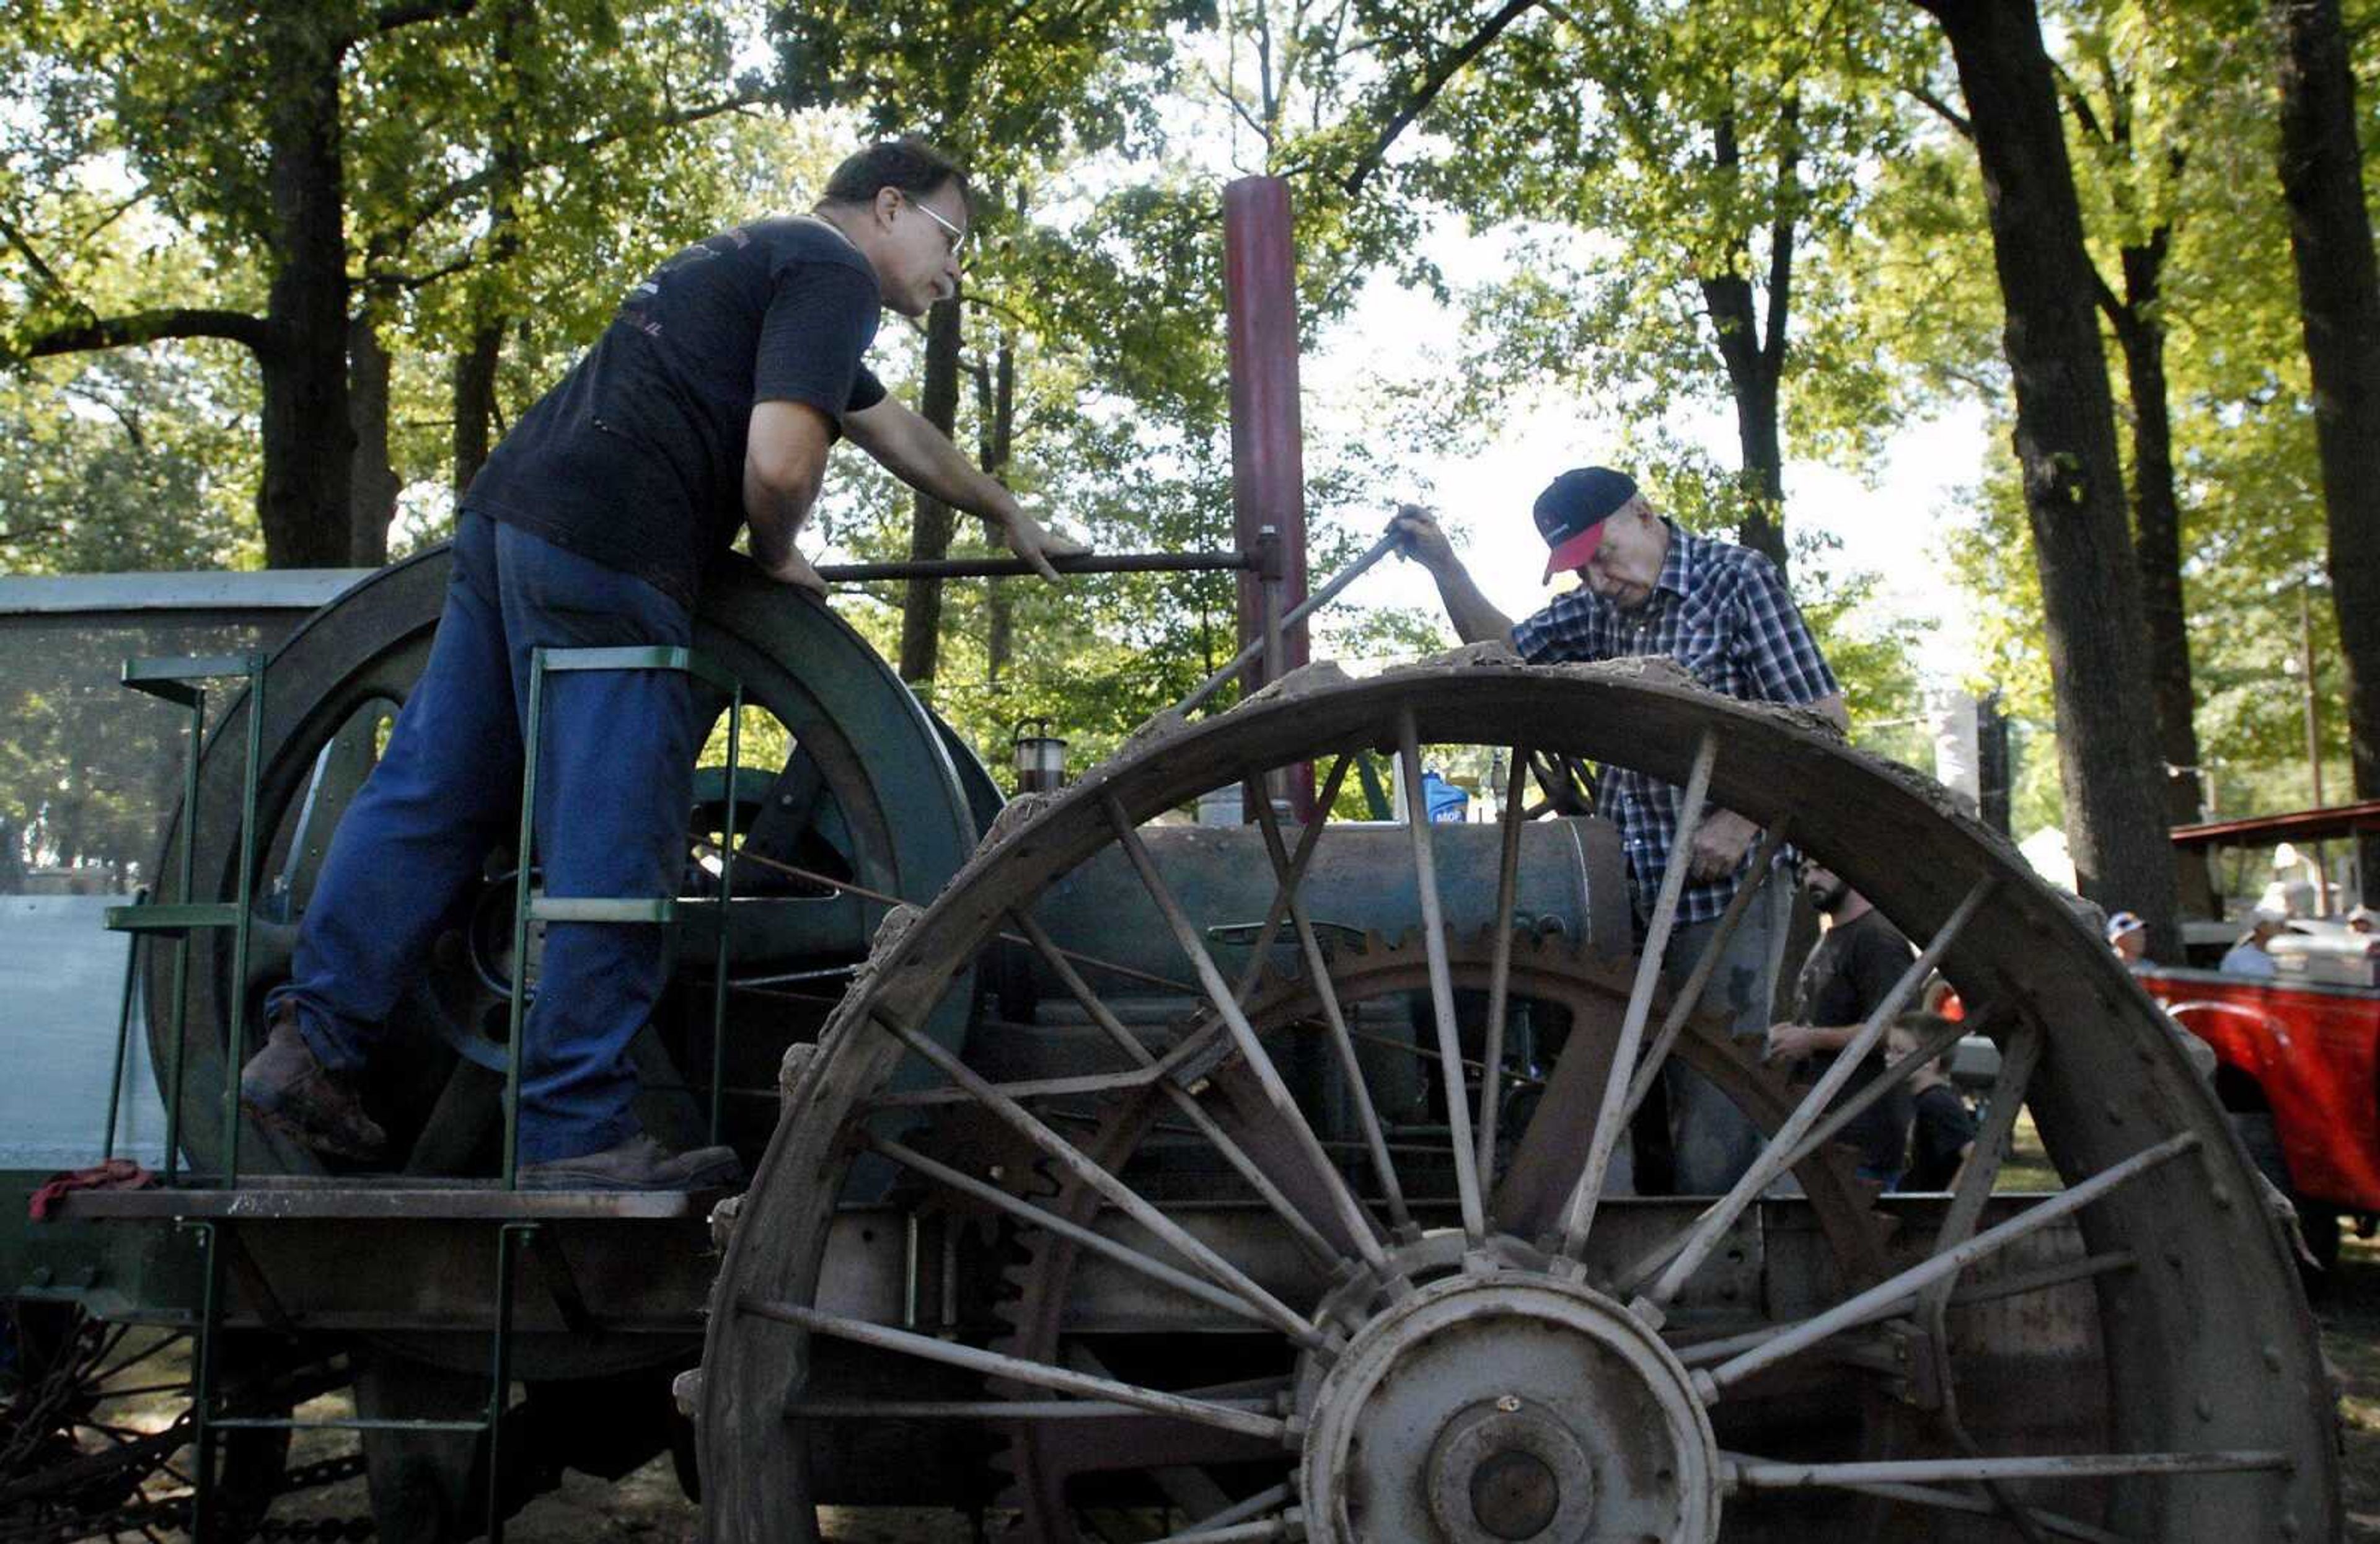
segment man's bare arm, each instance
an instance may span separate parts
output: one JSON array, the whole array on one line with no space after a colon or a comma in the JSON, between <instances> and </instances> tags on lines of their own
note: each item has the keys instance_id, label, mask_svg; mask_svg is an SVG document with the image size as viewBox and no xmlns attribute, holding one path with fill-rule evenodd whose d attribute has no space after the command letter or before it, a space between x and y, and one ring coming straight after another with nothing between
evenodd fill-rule
<instances>
[{"instance_id":1,"label":"man's bare arm","mask_svg":"<svg viewBox=\"0 0 2380 1544\"><path fill-rule=\"evenodd\" d=\"M1059 577L1048 558L1080 554L1090 550L1086 544L1045 529L1005 487L975 466L945 435L911 409L889 396L869 408L844 416L844 427L854 442L903 480L950 505L978 516L1000 530L1007 545L1048 579Z\"/></svg>"},{"instance_id":2,"label":"man's bare arm","mask_svg":"<svg viewBox=\"0 0 2380 1544\"><path fill-rule=\"evenodd\" d=\"M1404 539L1406 552L1432 574L1447 613L1459 636L1467 643L1493 641L1512 645L1512 621L1485 597L1456 555L1434 517L1417 505L1402 505L1391 528Z\"/></svg>"},{"instance_id":3,"label":"man's bare arm","mask_svg":"<svg viewBox=\"0 0 2380 1544\"><path fill-rule=\"evenodd\" d=\"M819 496L834 427L825 414L810 405L780 400L756 402L749 420L743 479L743 498L753 556L771 577L823 594L826 588L795 547L794 538Z\"/></svg>"}]
</instances>

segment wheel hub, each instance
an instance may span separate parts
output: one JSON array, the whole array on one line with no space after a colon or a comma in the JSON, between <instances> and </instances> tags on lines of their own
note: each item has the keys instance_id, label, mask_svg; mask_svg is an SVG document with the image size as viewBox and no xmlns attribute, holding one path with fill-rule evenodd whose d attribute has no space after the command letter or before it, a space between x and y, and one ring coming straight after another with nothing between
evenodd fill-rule
<instances>
[{"instance_id":1,"label":"wheel hub","mask_svg":"<svg viewBox=\"0 0 2380 1544\"><path fill-rule=\"evenodd\" d=\"M1614 1537L1663 1544L1705 1544L1718 1537L1719 1493L1716 1441L1685 1370L1657 1335L1609 1296L1540 1271L1509 1267L1446 1275L1391 1305L1364 1324L1329 1371L1302 1380L1301 1404L1309 1427L1300 1472L1309 1539L1327 1541L1392 1538L1479 1544L1529 1540L1556 1544Z\"/></svg>"}]
</instances>

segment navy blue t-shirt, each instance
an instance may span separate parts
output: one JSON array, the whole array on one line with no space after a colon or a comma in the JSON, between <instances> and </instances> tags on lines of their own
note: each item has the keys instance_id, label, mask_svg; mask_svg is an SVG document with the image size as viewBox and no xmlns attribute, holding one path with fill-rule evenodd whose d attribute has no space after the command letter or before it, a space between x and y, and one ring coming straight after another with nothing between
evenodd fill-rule
<instances>
[{"instance_id":1,"label":"navy blue t-shirt","mask_svg":"<svg viewBox=\"0 0 2380 1544\"><path fill-rule=\"evenodd\" d=\"M680 251L633 290L592 348L504 437L465 494L466 505L647 581L691 607L703 566L728 547L744 520L743 470L750 414L757 400L808 403L835 420L880 402L884 388L861 361L877 331L882 301L873 270L855 247L822 220L793 216L740 226Z\"/></svg>"}]
</instances>

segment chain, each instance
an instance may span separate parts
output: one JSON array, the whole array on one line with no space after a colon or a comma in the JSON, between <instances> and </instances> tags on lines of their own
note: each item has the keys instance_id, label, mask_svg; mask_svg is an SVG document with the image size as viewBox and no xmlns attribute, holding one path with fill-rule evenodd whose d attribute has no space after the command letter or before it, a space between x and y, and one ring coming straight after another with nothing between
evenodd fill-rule
<instances>
[{"instance_id":1,"label":"chain","mask_svg":"<svg viewBox=\"0 0 2380 1544\"><path fill-rule=\"evenodd\" d=\"M158 1530L188 1531L192 1502L189 1495L125 1505L107 1512L18 1524L0 1521L0 1544L58 1544ZM340 1517L283 1519L267 1517L254 1524L250 1537L261 1540L322 1541L326 1544L370 1540L376 1531L373 1518L367 1514ZM274 1497L343 1482L365 1473L364 1455L353 1453L286 1470Z\"/></svg>"}]
</instances>

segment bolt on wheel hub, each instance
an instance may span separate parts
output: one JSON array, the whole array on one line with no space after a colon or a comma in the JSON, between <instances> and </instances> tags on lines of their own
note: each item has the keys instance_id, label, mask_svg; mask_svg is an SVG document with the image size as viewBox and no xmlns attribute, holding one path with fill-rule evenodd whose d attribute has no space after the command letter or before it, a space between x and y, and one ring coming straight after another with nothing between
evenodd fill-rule
<instances>
[{"instance_id":1,"label":"bolt on wheel hub","mask_svg":"<svg viewBox=\"0 0 2380 1544\"><path fill-rule=\"evenodd\" d=\"M1435 1540L1461 1544L1623 1538L1646 1544L1707 1544L1718 1535L1719 1474L1715 1439L1685 1369L1655 1334L1609 1296L1548 1276L1508 1270L1447 1277L1420 1289L1366 1323L1326 1375L1305 1384L1308 1430L1300 1474L1310 1540Z\"/></svg>"}]
</instances>

